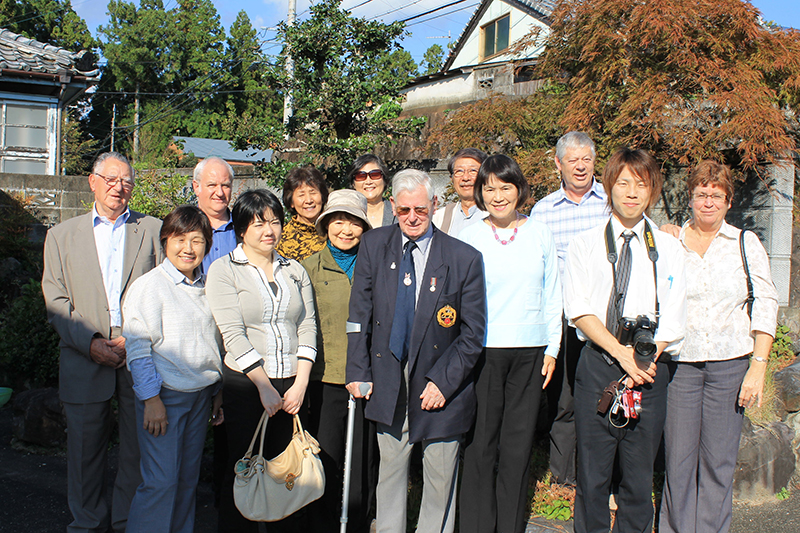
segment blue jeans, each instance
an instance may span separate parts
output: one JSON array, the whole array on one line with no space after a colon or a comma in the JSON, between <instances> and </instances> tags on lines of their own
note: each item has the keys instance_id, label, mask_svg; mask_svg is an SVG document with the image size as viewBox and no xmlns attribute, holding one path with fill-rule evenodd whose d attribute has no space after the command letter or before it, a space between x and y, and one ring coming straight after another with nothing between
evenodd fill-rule
<instances>
[{"instance_id":1,"label":"blue jeans","mask_svg":"<svg viewBox=\"0 0 800 533\"><path fill-rule=\"evenodd\" d=\"M136 400L136 414L138 438L141 456L140 466L143 480L132 501L127 528L128 533L145 532L149 533L166 532L194 532L196 493L205 438L210 411L212 385L199 391L189 393L170 390L162 387L160 397L166 409L168 424L166 434L155 437L143 428L144 402Z\"/></svg>"}]
</instances>

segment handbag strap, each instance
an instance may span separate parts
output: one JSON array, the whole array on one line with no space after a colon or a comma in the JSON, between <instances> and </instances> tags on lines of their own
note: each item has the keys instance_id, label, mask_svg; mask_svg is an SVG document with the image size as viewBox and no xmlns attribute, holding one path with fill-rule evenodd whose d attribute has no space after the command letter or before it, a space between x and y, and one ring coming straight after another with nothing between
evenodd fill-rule
<instances>
[{"instance_id":1,"label":"handbag strap","mask_svg":"<svg viewBox=\"0 0 800 533\"><path fill-rule=\"evenodd\" d=\"M302 425L299 415L295 414L293 417L294 423L294 428L293 430L295 434L299 432L302 441L305 447L310 447L310 444L307 439L306 434Z\"/></svg>"},{"instance_id":2,"label":"handbag strap","mask_svg":"<svg viewBox=\"0 0 800 533\"><path fill-rule=\"evenodd\" d=\"M259 455L263 456L263 450L268 417L266 410L265 410L260 419L258 425L257 425L250 443L246 456L252 456L253 449L256 441L260 433L261 439L259 447Z\"/></svg>"},{"instance_id":3,"label":"handbag strap","mask_svg":"<svg viewBox=\"0 0 800 533\"><path fill-rule=\"evenodd\" d=\"M746 230L741 230L739 238L739 243L743 266L746 277L748 296L743 305L747 307L748 317L752 319L752 309L755 298L754 297L753 286L745 252L744 239Z\"/></svg>"}]
</instances>

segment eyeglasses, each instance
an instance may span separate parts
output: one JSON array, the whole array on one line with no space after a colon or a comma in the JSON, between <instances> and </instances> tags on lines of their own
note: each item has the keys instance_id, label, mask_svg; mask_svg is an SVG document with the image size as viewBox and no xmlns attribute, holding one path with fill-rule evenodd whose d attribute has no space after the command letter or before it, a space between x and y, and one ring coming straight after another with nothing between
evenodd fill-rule
<instances>
[{"instance_id":1,"label":"eyeglasses","mask_svg":"<svg viewBox=\"0 0 800 533\"><path fill-rule=\"evenodd\" d=\"M714 204L723 204L727 199L727 195L717 193L711 194L697 193L692 196L692 200L696 203L700 204L704 204L707 200L707 199L711 199Z\"/></svg>"},{"instance_id":2,"label":"eyeglasses","mask_svg":"<svg viewBox=\"0 0 800 533\"><path fill-rule=\"evenodd\" d=\"M115 177L108 177L95 172L94 175L100 177L106 184L110 188L114 188L117 184L122 183L123 190L132 190L134 186L134 181L131 179L127 179Z\"/></svg>"},{"instance_id":3,"label":"eyeglasses","mask_svg":"<svg viewBox=\"0 0 800 533\"><path fill-rule=\"evenodd\" d=\"M383 172L379 169L375 169L368 172L364 171L359 171L354 174L354 181L363 181L367 179L367 176L373 180L383 179Z\"/></svg>"},{"instance_id":4,"label":"eyeglasses","mask_svg":"<svg viewBox=\"0 0 800 533\"><path fill-rule=\"evenodd\" d=\"M453 172L453 176L460 178L464 176L465 174L469 174L469 176L477 176L478 172L478 169L471 168L473 169L458 169Z\"/></svg>"},{"instance_id":5,"label":"eyeglasses","mask_svg":"<svg viewBox=\"0 0 800 533\"><path fill-rule=\"evenodd\" d=\"M398 206L394 209L396 209L397 216L406 216L411 212L412 207L406 206ZM429 206L415 206L413 209L418 216L427 216L429 212Z\"/></svg>"}]
</instances>

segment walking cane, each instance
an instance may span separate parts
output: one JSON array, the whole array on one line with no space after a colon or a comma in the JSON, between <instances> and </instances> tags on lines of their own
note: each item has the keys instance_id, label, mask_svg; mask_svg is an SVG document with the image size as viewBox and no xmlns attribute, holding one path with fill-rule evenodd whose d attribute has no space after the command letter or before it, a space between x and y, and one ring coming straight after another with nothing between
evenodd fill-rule
<instances>
[{"instance_id":1,"label":"walking cane","mask_svg":"<svg viewBox=\"0 0 800 533\"><path fill-rule=\"evenodd\" d=\"M354 434L355 412L357 406L354 397L350 394L348 402L348 412L346 442L345 455L342 506L340 521L340 533L346 533L348 518L348 505L350 486L352 454L352 450ZM369 383L362 383L358 388L363 397L369 392L370 388Z\"/></svg>"}]
</instances>

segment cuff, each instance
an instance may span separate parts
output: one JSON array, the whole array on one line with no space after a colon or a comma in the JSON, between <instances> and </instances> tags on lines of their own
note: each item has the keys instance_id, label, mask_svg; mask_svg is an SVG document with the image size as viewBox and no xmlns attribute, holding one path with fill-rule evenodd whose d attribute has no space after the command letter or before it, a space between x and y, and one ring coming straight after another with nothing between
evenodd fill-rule
<instances>
[{"instance_id":1,"label":"cuff","mask_svg":"<svg viewBox=\"0 0 800 533\"><path fill-rule=\"evenodd\" d=\"M249 350L249 351L235 359L238 366L242 370L247 368L253 365L258 362L262 359L261 355L254 349Z\"/></svg>"},{"instance_id":2,"label":"cuff","mask_svg":"<svg viewBox=\"0 0 800 533\"><path fill-rule=\"evenodd\" d=\"M315 363L317 352L316 348L306 345L299 345L297 352L297 359L303 359L308 360Z\"/></svg>"}]
</instances>

